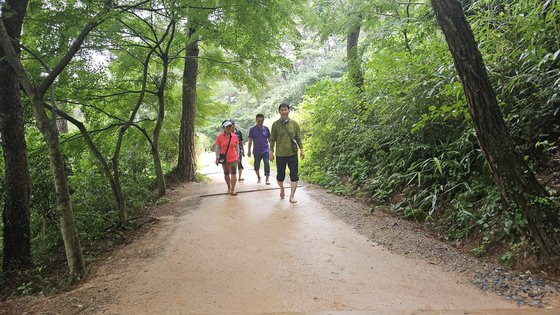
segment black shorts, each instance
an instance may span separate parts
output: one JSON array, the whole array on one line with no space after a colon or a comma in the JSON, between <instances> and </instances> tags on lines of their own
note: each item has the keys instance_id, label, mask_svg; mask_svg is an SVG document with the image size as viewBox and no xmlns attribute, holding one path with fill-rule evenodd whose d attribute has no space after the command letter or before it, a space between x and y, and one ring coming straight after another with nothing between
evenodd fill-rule
<instances>
[{"instance_id":1,"label":"black shorts","mask_svg":"<svg viewBox=\"0 0 560 315\"><path fill-rule=\"evenodd\" d=\"M279 182L283 182L285 178L286 166L288 166L290 173L290 179L293 183L299 180L298 171L298 158L297 154L289 156L276 156L277 174L277 179Z\"/></svg>"}]
</instances>

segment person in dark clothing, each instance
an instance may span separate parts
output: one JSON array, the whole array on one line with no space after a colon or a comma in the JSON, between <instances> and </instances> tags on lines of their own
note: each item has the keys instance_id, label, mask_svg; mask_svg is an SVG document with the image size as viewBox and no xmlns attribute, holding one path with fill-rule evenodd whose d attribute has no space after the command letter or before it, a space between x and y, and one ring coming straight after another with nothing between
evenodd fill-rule
<instances>
[{"instance_id":1,"label":"person in dark clothing","mask_svg":"<svg viewBox=\"0 0 560 315\"><path fill-rule=\"evenodd\" d=\"M245 155L244 148L244 141L242 132L236 126L236 122L233 118L229 120L233 123L234 132L237 136L239 143L239 149L238 166L238 170L239 176L238 181L243 183L244 179L243 177L242 179L242 173L244 168L242 163L242 159Z\"/></svg>"}]
</instances>

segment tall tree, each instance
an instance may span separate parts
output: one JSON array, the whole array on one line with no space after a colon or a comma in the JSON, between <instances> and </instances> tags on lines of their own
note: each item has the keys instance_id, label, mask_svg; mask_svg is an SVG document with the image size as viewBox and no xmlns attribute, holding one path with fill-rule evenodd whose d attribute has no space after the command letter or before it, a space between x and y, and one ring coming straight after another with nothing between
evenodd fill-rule
<instances>
[{"instance_id":1,"label":"tall tree","mask_svg":"<svg viewBox=\"0 0 560 315\"><path fill-rule=\"evenodd\" d=\"M28 166L27 150L25 138L23 114L19 81L17 76L7 59L3 49L0 50L0 141L2 145L5 169L5 179L6 187L4 209L2 218L4 226L3 237L3 272L10 272L24 269L31 266L30 224L29 193L30 186ZM27 0L8 0L2 4L1 19L5 25L7 34L14 42L18 42L21 34L23 22L27 7ZM20 46L16 44L14 48L18 54Z\"/></svg>"},{"instance_id":2,"label":"tall tree","mask_svg":"<svg viewBox=\"0 0 560 315\"><path fill-rule=\"evenodd\" d=\"M352 81L352 84L357 87L360 92L363 88L364 81L363 74L361 68L361 60L358 47L359 38L362 20L361 16L358 15L354 23L350 29L346 39L347 43L347 58L349 75Z\"/></svg>"},{"instance_id":3,"label":"tall tree","mask_svg":"<svg viewBox=\"0 0 560 315\"><path fill-rule=\"evenodd\" d=\"M557 206L550 201L548 194L536 178L521 155L516 149L508 131L489 80L485 65L469 24L466 19L459 0L431 0L438 22L444 34L453 58L456 69L461 79L468 104L471 117L480 146L490 169L503 197L507 202L511 202L509 209L518 209L527 221L527 225L523 230L538 247L543 257L560 257L560 239L557 234L560 229L559 212Z\"/></svg>"},{"instance_id":4,"label":"tall tree","mask_svg":"<svg viewBox=\"0 0 560 315\"><path fill-rule=\"evenodd\" d=\"M20 60L19 55L16 54L2 21L0 21L0 41L2 46L11 65L17 74L20 81L32 103L33 110L37 125L44 137L48 149L55 186L57 198L57 207L61 216L61 230L64 242L67 259L70 271L70 276L73 281L77 280L85 271L85 268L73 212L64 161L60 148L58 133L56 127L49 118L43 106L43 96L50 85L77 51L89 31L93 29L94 25L89 24L80 38L72 55L68 56L56 68L58 73L53 70L43 81L40 86L34 85L29 78Z\"/></svg>"},{"instance_id":5,"label":"tall tree","mask_svg":"<svg viewBox=\"0 0 560 315\"><path fill-rule=\"evenodd\" d=\"M189 26L188 31L188 37L186 41L185 60L183 72L182 99L182 111L179 141L179 154L177 168L177 178L181 180L191 181L195 180L196 163L195 146L195 132L194 128L196 115L196 88L198 72L198 57L199 53L198 40L195 34L197 29Z\"/></svg>"},{"instance_id":6,"label":"tall tree","mask_svg":"<svg viewBox=\"0 0 560 315\"><path fill-rule=\"evenodd\" d=\"M247 1L216 0L210 1L189 2L186 15L189 21L186 39L186 56L183 83L183 113L181 132L179 142L179 157L176 171L178 180L193 180L195 171L194 132L195 110L197 106L196 84L199 73L211 73L215 79L229 79L240 85L248 86L254 90L256 86L262 85L272 68L279 65L286 66L286 59L279 56L279 52L282 51L281 42L285 42L299 35L293 21L293 17L302 4L275 0L261 2ZM199 56L199 49L204 52L204 56Z\"/></svg>"},{"instance_id":7,"label":"tall tree","mask_svg":"<svg viewBox=\"0 0 560 315\"><path fill-rule=\"evenodd\" d=\"M380 31L378 27L381 21L387 24L392 24L391 28L395 31L404 26L402 32L404 36L405 48L410 52L410 46L406 26L410 17L408 12L412 2L400 2L383 0L371 1L349 0L339 1L319 1L309 2L312 6L308 9L309 15L305 19L305 23L313 28L324 41L334 36L344 36L346 40L346 57L348 68L348 75L350 83L362 91L364 82L361 55L373 41L366 36L376 36L380 32L386 32L386 28ZM404 20L400 17L403 6L407 16ZM362 37L362 42L360 46L359 41L361 31L367 34Z\"/></svg>"},{"instance_id":8,"label":"tall tree","mask_svg":"<svg viewBox=\"0 0 560 315\"><path fill-rule=\"evenodd\" d=\"M159 147L161 130L162 129L165 115L165 93L167 86L170 62L175 58L169 54L175 35L175 21L172 20L169 24L168 29L172 29L165 49L158 48L158 56L160 57L162 64L161 76L157 88L158 107L156 123L153 131L152 152L152 156L154 163L158 192L158 196L161 197L166 194L166 188L165 179L161 163L160 151Z\"/></svg>"},{"instance_id":9,"label":"tall tree","mask_svg":"<svg viewBox=\"0 0 560 315\"><path fill-rule=\"evenodd\" d=\"M83 27L80 32L75 38L62 57L49 73L36 84L31 79L23 65L20 56L16 53L2 19L0 22L0 44L11 66L14 70L31 103L36 123L45 140L49 154L50 164L55 186L57 207L60 214L60 224L69 270L70 280L74 282L85 273L85 267L71 200L65 162L60 148L59 135L56 125L49 117L44 106L44 98L48 89L64 70L78 52L91 31L117 11L104 2L101 12L91 18ZM131 6L118 7L125 10ZM148 0L139 3L144 3Z\"/></svg>"}]
</instances>

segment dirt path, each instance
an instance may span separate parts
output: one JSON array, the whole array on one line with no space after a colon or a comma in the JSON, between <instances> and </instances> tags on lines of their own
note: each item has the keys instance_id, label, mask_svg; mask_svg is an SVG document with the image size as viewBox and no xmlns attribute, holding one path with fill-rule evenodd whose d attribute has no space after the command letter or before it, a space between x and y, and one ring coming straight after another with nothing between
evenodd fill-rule
<instances>
[{"instance_id":1,"label":"dirt path","mask_svg":"<svg viewBox=\"0 0 560 315\"><path fill-rule=\"evenodd\" d=\"M275 185L256 184L254 173L248 170L245 183L239 184L239 196L219 195L226 187L219 174L211 175L213 182L207 185L191 184L176 188L169 196L170 201L156 210L158 224L143 236L112 255L90 272L89 278L75 290L52 297L30 297L8 302L5 312L20 304L19 313L64 314L175 314L200 313L274 313L352 311L427 311L456 310L459 315L465 310L493 310L491 314L529 314L529 309L523 309L492 294L480 291L459 273L446 272L425 260L393 254L335 217L312 198L305 186L298 190L298 204L279 199ZM196 197L205 194L219 194L205 197Z\"/></svg>"},{"instance_id":2,"label":"dirt path","mask_svg":"<svg viewBox=\"0 0 560 315\"><path fill-rule=\"evenodd\" d=\"M364 238L312 202L303 188L298 195L300 202L294 205L278 198L278 191L273 190L260 192L241 193L235 197L224 195L203 198L198 210L180 219L177 229L170 237L165 247L155 260L139 269L116 303L107 308L108 313L135 314L143 312L172 314L186 311L196 313L232 312L236 313L267 312L353 310L430 310L480 308L509 308L514 307L495 297L484 295L471 285L462 284L460 279L441 272L437 267L424 262L394 255ZM240 191L256 188L251 177L247 176L247 183L240 184ZM225 185L218 181L210 186L210 192L222 191Z\"/></svg>"}]
</instances>

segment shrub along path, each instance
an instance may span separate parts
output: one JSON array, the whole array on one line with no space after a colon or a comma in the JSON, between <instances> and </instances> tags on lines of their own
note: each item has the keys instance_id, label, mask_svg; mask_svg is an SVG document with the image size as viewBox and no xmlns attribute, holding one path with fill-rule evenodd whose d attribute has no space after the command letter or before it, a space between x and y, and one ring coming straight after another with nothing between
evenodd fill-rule
<instances>
[{"instance_id":1,"label":"shrub along path","mask_svg":"<svg viewBox=\"0 0 560 315\"><path fill-rule=\"evenodd\" d=\"M278 197L278 190L253 191L271 187L256 183L254 173L248 170L236 196L215 194L226 190L220 174L213 174L211 184L186 184L171 191L168 202L151 210L155 224L144 229L143 235L126 246L92 264L88 278L72 291L48 297L29 297L16 299L0 305L0 314L16 310L20 313L141 314L316 312L323 311L426 311L455 310L460 315L466 310L493 310L501 314L528 314L530 310L521 308L493 294L481 291L464 274L448 271L426 259L393 253L374 239L368 239L336 217L310 194L317 196L317 188L301 187L297 193L298 204L292 204Z\"/></svg>"}]
</instances>

